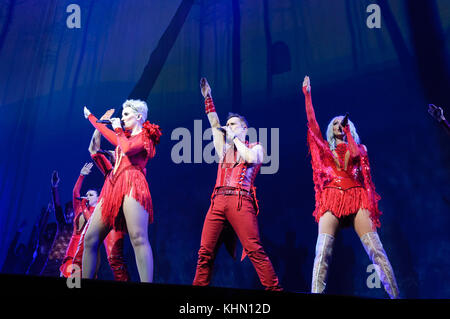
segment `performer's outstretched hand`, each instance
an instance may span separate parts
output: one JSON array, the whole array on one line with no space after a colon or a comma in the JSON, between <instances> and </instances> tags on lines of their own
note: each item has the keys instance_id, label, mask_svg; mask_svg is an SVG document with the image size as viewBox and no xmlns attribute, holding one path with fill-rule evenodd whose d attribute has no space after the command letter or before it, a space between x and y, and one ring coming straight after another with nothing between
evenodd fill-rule
<instances>
[{"instance_id":1,"label":"performer's outstretched hand","mask_svg":"<svg viewBox=\"0 0 450 319\"><path fill-rule=\"evenodd\" d=\"M53 171L52 175L51 182L52 187L58 187L58 185L60 181L58 174L57 170Z\"/></svg>"},{"instance_id":2,"label":"performer's outstretched hand","mask_svg":"<svg viewBox=\"0 0 450 319\"><path fill-rule=\"evenodd\" d=\"M302 90L303 88L303 93L306 94L311 92L310 80L309 76L305 76L303 83Z\"/></svg>"},{"instance_id":3,"label":"performer's outstretched hand","mask_svg":"<svg viewBox=\"0 0 450 319\"><path fill-rule=\"evenodd\" d=\"M439 122L440 122L443 120L445 120L445 118L443 114L443 109L440 107L435 106L434 104L429 104L428 107L428 111L431 116L436 120Z\"/></svg>"},{"instance_id":4,"label":"performer's outstretched hand","mask_svg":"<svg viewBox=\"0 0 450 319\"><path fill-rule=\"evenodd\" d=\"M204 98L211 97L211 89L208 82L207 82L206 78L201 78L200 82L201 92Z\"/></svg>"},{"instance_id":5,"label":"performer's outstretched hand","mask_svg":"<svg viewBox=\"0 0 450 319\"><path fill-rule=\"evenodd\" d=\"M86 119L88 118L91 113L87 108L88 107L84 106L84 115Z\"/></svg>"},{"instance_id":6,"label":"performer's outstretched hand","mask_svg":"<svg viewBox=\"0 0 450 319\"><path fill-rule=\"evenodd\" d=\"M115 109L113 108L108 110L101 116L100 120L109 120L115 111Z\"/></svg>"},{"instance_id":7,"label":"performer's outstretched hand","mask_svg":"<svg viewBox=\"0 0 450 319\"><path fill-rule=\"evenodd\" d=\"M91 161L90 163L86 163L83 167L80 172L80 175L86 176L86 175L90 174L91 170L93 166L93 164Z\"/></svg>"}]
</instances>

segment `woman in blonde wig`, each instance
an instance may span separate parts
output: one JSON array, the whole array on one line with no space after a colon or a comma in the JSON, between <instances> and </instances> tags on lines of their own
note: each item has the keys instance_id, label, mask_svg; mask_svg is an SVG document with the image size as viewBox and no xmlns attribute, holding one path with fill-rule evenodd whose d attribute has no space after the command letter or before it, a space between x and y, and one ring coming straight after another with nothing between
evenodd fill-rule
<instances>
[{"instance_id":1,"label":"woman in blonde wig","mask_svg":"<svg viewBox=\"0 0 450 319\"><path fill-rule=\"evenodd\" d=\"M331 259L334 239L338 228L353 225L366 251L374 265L387 293L392 298L398 298L399 294L397 285L393 270L375 228L380 226L379 217L381 213L378 208L378 202L380 197L376 192L371 177L366 147L360 143L359 137L352 122L348 119L348 115L334 117L328 126L326 142L323 138L315 116L311 98L310 78L306 76L303 83L303 92L305 96L306 111L308 122L308 133L307 137L313 171L313 179L315 186L315 194L316 206L313 214L318 224L318 236L316 246L311 289L312 293L322 293L325 289L329 264Z\"/></svg>"},{"instance_id":2,"label":"woman in blonde wig","mask_svg":"<svg viewBox=\"0 0 450 319\"><path fill-rule=\"evenodd\" d=\"M85 117L97 128L106 139L115 146L115 165L105 182L100 195L99 202L94 211L84 239L84 248L82 264L82 278L93 278L95 274L97 257L100 245L111 229L128 231L135 255L139 274L141 282L153 282L153 259L151 247L148 238L148 224L153 221L153 213L151 196L146 179L146 165L149 159L154 157L156 144L158 144L161 134L158 125L151 124L146 120L148 110L147 105L144 101L136 100L127 100L123 105L122 118L111 118L111 123L113 130L108 129L105 124L97 123L97 119L85 106L84 111ZM124 129L121 124L122 119Z\"/></svg>"}]
</instances>

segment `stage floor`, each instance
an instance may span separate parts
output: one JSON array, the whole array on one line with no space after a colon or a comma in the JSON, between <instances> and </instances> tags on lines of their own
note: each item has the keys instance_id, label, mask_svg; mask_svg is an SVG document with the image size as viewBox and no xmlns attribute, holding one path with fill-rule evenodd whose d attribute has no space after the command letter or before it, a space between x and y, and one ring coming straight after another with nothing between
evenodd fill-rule
<instances>
[{"instance_id":1,"label":"stage floor","mask_svg":"<svg viewBox=\"0 0 450 319\"><path fill-rule=\"evenodd\" d=\"M322 295L299 292L272 292L261 290L239 289L215 287L196 287L188 285L181 285L150 283L139 283L131 282L127 283L101 280L79 280L79 287L68 288L68 282L65 278L61 278L0 274L1 294L5 296L21 296L55 298L62 298L66 300L81 300L88 301L92 298L96 299L109 298L109 305L119 305L126 299L135 298L144 302L144 306L166 314L162 318L291 318L293 314L300 314L307 310L320 310L322 313L332 311L336 304L341 309L353 308L356 304L362 304L370 307L393 302L388 300L360 298L351 296ZM72 285L78 284L75 280L71 280Z\"/></svg>"}]
</instances>

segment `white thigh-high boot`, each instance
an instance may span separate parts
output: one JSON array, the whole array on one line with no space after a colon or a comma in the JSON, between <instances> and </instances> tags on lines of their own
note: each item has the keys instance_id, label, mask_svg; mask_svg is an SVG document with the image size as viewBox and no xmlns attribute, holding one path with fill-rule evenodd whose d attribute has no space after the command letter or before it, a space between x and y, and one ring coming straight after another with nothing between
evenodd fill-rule
<instances>
[{"instance_id":1,"label":"white thigh-high boot","mask_svg":"<svg viewBox=\"0 0 450 319\"><path fill-rule=\"evenodd\" d=\"M397 299L399 296L399 292L398 288L392 267L384 250L382 244L378 235L376 232L368 232L360 238L366 252L374 265L378 275L386 291L389 295L391 299Z\"/></svg>"},{"instance_id":2,"label":"white thigh-high boot","mask_svg":"<svg viewBox=\"0 0 450 319\"><path fill-rule=\"evenodd\" d=\"M328 270L331 259L333 247L334 237L328 234L324 233L320 233L318 236L315 251L315 256L313 270L311 290L312 293L323 293L326 285Z\"/></svg>"}]
</instances>

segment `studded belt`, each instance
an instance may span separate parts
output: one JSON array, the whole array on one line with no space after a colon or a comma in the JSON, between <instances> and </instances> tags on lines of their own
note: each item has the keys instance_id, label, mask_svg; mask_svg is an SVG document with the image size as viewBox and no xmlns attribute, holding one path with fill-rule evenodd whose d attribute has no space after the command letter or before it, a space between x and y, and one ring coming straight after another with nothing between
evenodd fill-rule
<instances>
[{"instance_id":1,"label":"studded belt","mask_svg":"<svg viewBox=\"0 0 450 319\"><path fill-rule=\"evenodd\" d=\"M251 194L249 191L245 190L240 190L232 188L217 188L214 193L214 195L226 195L224 196L231 195L246 195L251 196Z\"/></svg>"}]
</instances>

